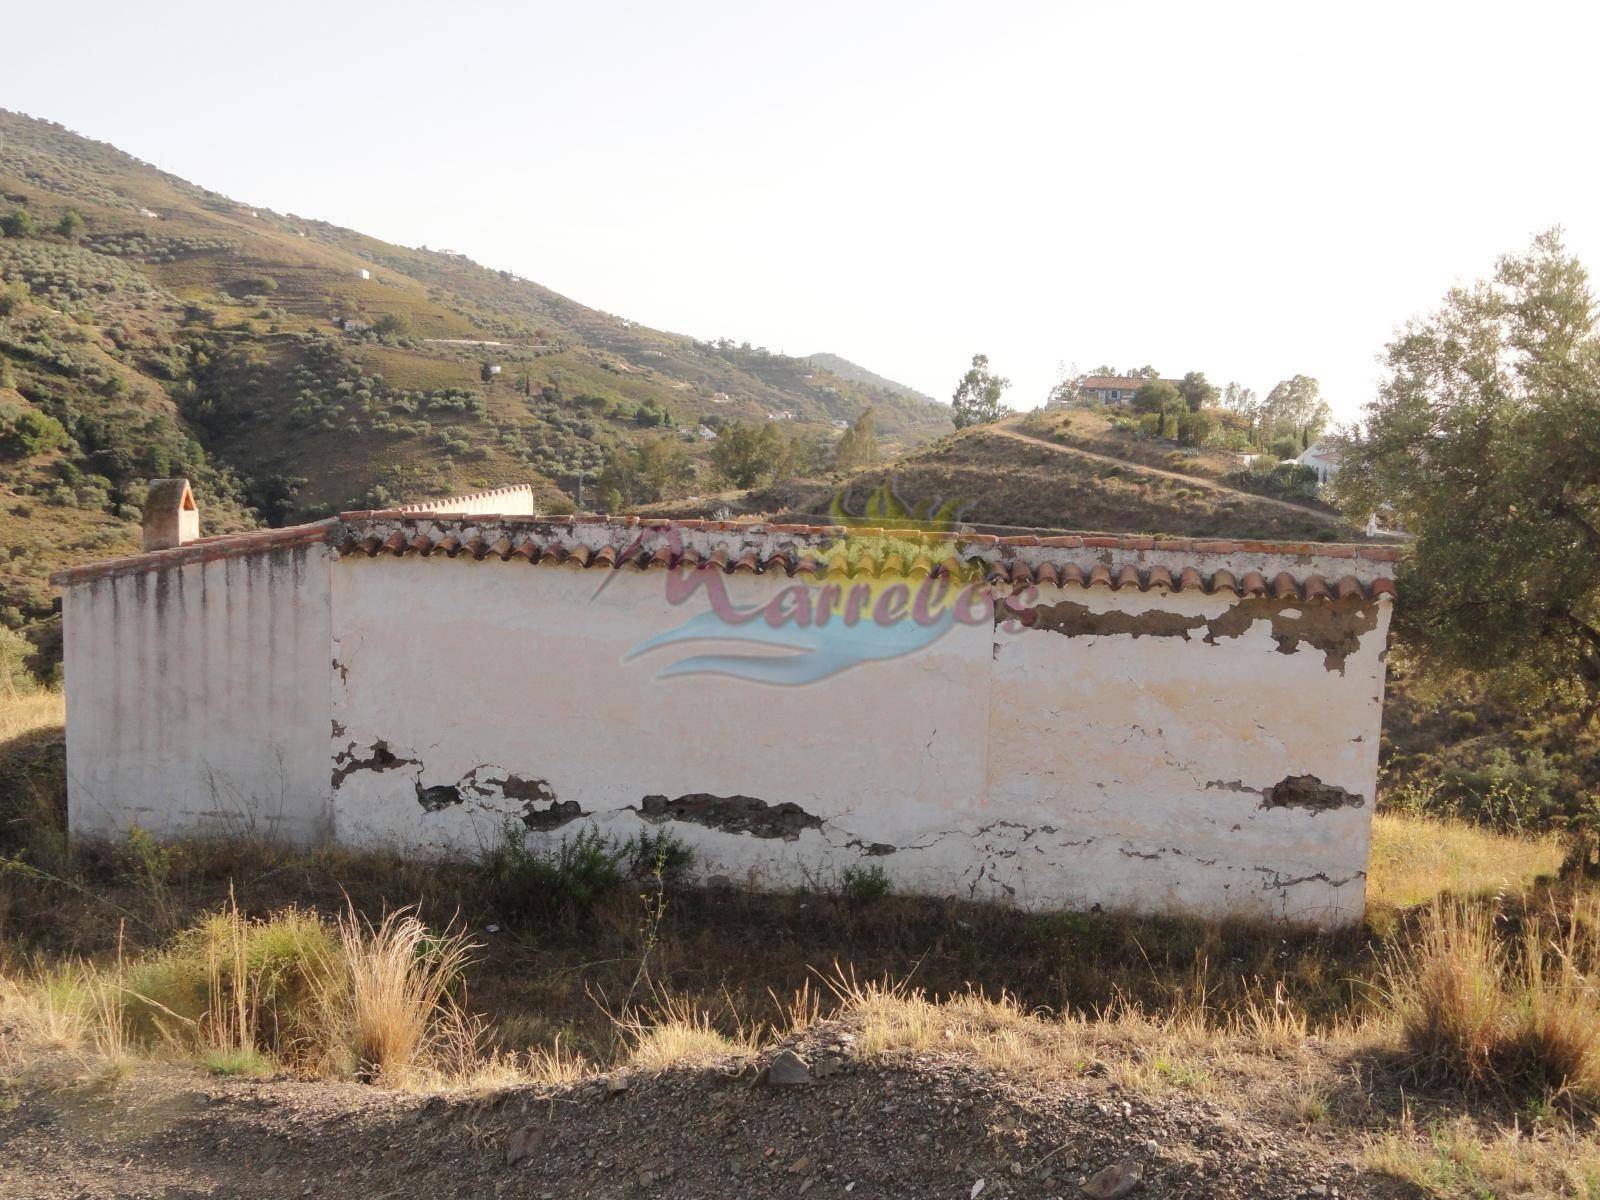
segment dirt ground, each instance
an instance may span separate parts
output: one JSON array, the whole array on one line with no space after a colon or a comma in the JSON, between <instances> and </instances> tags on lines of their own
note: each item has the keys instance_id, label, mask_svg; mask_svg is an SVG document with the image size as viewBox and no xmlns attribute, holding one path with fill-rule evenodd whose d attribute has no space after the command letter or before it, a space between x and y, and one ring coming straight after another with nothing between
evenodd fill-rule
<instances>
[{"instance_id":1,"label":"dirt ground","mask_svg":"<svg viewBox=\"0 0 1600 1200\"><path fill-rule=\"evenodd\" d=\"M1106 1195L1084 1184L1109 1165L1137 1184L1128 1194L1156 1197L1353 1197L1406 1195L1396 1183L1360 1172L1348 1138L1305 1133L1244 1116L1200 1097L1125 1092L1101 1077L1042 1088L975 1068L954 1056L930 1055L886 1063L856 1056L848 1027L827 1022L791 1042L811 1071L807 1083L777 1084L764 1077L760 1062L738 1059L654 1076L634 1070L555 1089L520 1088L474 1096L425 1098L349 1084L217 1078L188 1067L142 1067L113 1083L77 1081L45 1069L14 1085L0 1102L0 1194L17 1200L127 1198L474 1197L696 1198L701 1197L1067 1197Z\"/></svg>"}]
</instances>

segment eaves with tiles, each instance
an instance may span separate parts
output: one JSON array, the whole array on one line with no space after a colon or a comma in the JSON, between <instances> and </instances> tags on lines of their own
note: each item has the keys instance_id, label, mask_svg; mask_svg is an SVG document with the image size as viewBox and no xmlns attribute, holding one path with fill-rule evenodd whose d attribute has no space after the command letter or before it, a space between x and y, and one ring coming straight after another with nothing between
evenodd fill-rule
<instances>
[{"instance_id":1,"label":"eaves with tiles","mask_svg":"<svg viewBox=\"0 0 1600 1200\"><path fill-rule=\"evenodd\" d=\"M1394 546L1249 541L1079 534L1002 536L969 533L728 521L666 520L595 516L543 517L456 514L393 509L343 512L336 518L300 526L203 538L175 548L72 567L51 577L62 586L299 546L326 545L342 556L391 557L417 556L600 569L696 568L820 578L980 574L992 584L1204 592L1303 600L1394 597L1393 569L1399 553Z\"/></svg>"}]
</instances>

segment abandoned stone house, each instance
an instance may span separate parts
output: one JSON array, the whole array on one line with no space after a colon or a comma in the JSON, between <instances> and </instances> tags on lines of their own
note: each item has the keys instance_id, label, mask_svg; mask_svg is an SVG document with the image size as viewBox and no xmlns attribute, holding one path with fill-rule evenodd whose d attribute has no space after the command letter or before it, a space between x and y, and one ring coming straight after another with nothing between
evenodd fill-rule
<instances>
[{"instance_id":1,"label":"abandoned stone house","mask_svg":"<svg viewBox=\"0 0 1600 1200\"><path fill-rule=\"evenodd\" d=\"M534 516L531 490L511 488L288 528L202 538L188 485L167 480L151 490L145 554L64 570L70 825L75 836L117 836L134 824L163 837L216 832L441 854L477 854L512 831L549 846L590 825L613 837L666 828L694 847L698 872L764 888L833 883L846 868L880 867L899 890L1055 906L1252 915L1331 925L1362 916L1395 554L1391 548L1092 536L1010 537L787 525Z\"/></svg>"}]
</instances>

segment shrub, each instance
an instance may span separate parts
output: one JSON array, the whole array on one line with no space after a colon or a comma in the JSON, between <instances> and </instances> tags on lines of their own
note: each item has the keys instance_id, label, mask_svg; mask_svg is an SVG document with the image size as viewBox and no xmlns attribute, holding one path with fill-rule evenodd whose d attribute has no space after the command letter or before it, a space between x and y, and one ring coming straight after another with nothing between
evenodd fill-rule
<instances>
[{"instance_id":1,"label":"shrub","mask_svg":"<svg viewBox=\"0 0 1600 1200\"><path fill-rule=\"evenodd\" d=\"M1205 411L1186 411L1178 415L1178 439L1181 444L1188 446L1198 446L1204 444L1210 436L1213 426L1212 418Z\"/></svg>"},{"instance_id":2,"label":"shrub","mask_svg":"<svg viewBox=\"0 0 1600 1200\"><path fill-rule=\"evenodd\" d=\"M0 424L0 450L12 457L25 458L65 446L67 439L66 431L57 420L34 409L26 409L4 424Z\"/></svg>"},{"instance_id":3,"label":"shrub","mask_svg":"<svg viewBox=\"0 0 1600 1200\"><path fill-rule=\"evenodd\" d=\"M590 826L550 848L530 847L528 830L518 822L508 822L500 842L481 862L478 875L493 905L508 920L559 914L574 915L584 913L627 881L654 877L670 882L686 874L695 861L692 849L668 832L646 833L623 840L609 838Z\"/></svg>"},{"instance_id":4,"label":"shrub","mask_svg":"<svg viewBox=\"0 0 1600 1200\"><path fill-rule=\"evenodd\" d=\"M893 891L891 881L881 866L874 864L865 868L851 866L844 868L840 875L839 890L842 897L852 905L863 906L885 897Z\"/></svg>"},{"instance_id":5,"label":"shrub","mask_svg":"<svg viewBox=\"0 0 1600 1200\"><path fill-rule=\"evenodd\" d=\"M15 209L0 218L0 231L6 238L30 238L36 236L37 225L32 215L23 209Z\"/></svg>"}]
</instances>

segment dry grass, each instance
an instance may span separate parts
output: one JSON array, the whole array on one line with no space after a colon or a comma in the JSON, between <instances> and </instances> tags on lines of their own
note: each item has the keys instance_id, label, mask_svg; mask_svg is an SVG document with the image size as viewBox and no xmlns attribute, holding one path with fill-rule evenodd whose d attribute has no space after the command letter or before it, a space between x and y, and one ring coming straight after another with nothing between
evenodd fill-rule
<instances>
[{"instance_id":1,"label":"dry grass","mask_svg":"<svg viewBox=\"0 0 1600 1200\"><path fill-rule=\"evenodd\" d=\"M353 1075L396 1085L410 1084L434 1066L460 1074L473 1060L478 1031L453 996L472 948L463 933L450 930L436 936L412 911L393 912L374 925L350 911L338 924L346 977L322 993L322 1007L341 1034L329 1041L348 1050Z\"/></svg>"},{"instance_id":2,"label":"dry grass","mask_svg":"<svg viewBox=\"0 0 1600 1200\"><path fill-rule=\"evenodd\" d=\"M1499 832L1463 823L1380 812L1374 816L1368 886L1368 910L1390 910L1413 906L1443 895L1473 896L1526 890L1538 877L1555 875L1561 864L1565 846L1556 834L1536 836Z\"/></svg>"},{"instance_id":3,"label":"dry grass","mask_svg":"<svg viewBox=\"0 0 1600 1200\"><path fill-rule=\"evenodd\" d=\"M1467 1115L1436 1122L1422 1130L1407 1115L1394 1130L1369 1140L1362 1158L1366 1167L1412 1184L1425 1195L1446 1200L1536 1196L1569 1197L1578 1200L1600 1200L1600 1145L1592 1130L1580 1130L1566 1124L1533 1131L1516 1124L1486 1129Z\"/></svg>"},{"instance_id":4,"label":"dry grass","mask_svg":"<svg viewBox=\"0 0 1600 1200\"><path fill-rule=\"evenodd\" d=\"M496 1078L567 1078L577 1070L577 1060L558 1045L519 1068L512 1057L481 1052L481 1024L467 1016L456 995L471 946L459 931L433 932L412 913L398 910L374 925L351 913L336 922L293 908L261 920L246 917L232 903L177 936L158 952L102 966L79 963L57 968L27 968L0 974L0 1042L14 1065L39 1049L65 1051L87 1059L119 1059L133 1053L198 1060L220 1074L257 1073L283 1066L307 1076L359 1078L394 1087L456 1086Z\"/></svg>"},{"instance_id":5,"label":"dry grass","mask_svg":"<svg viewBox=\"0 0 1600 1200\"><path fill-rule=\"evenodd\" d=\"M65 702L63 693L56 689L18 689L6 688L0 691L0 743L5 743L37 731L63 727L65 720Z\"/></svg>"},{"instance_id":6,"label":"dry grass","mask_svg":"<svg viewBox=\"0 0 1600 1200\"><path fill-rule=\"evenodd\" d=\"M1443 901L1430 910L1417 929L1390 949L1384 972L1385 993L1400 1041L1415 1072L1423 1078L1551 1102L1564 1101L1586 1107L1600 1106L1600 897L1590 894L1577 896L1565 911L1521 913L1521 930L1513 930L1500 906L1472 906L1460 900Z\"/></svg>"}]
</instances>

